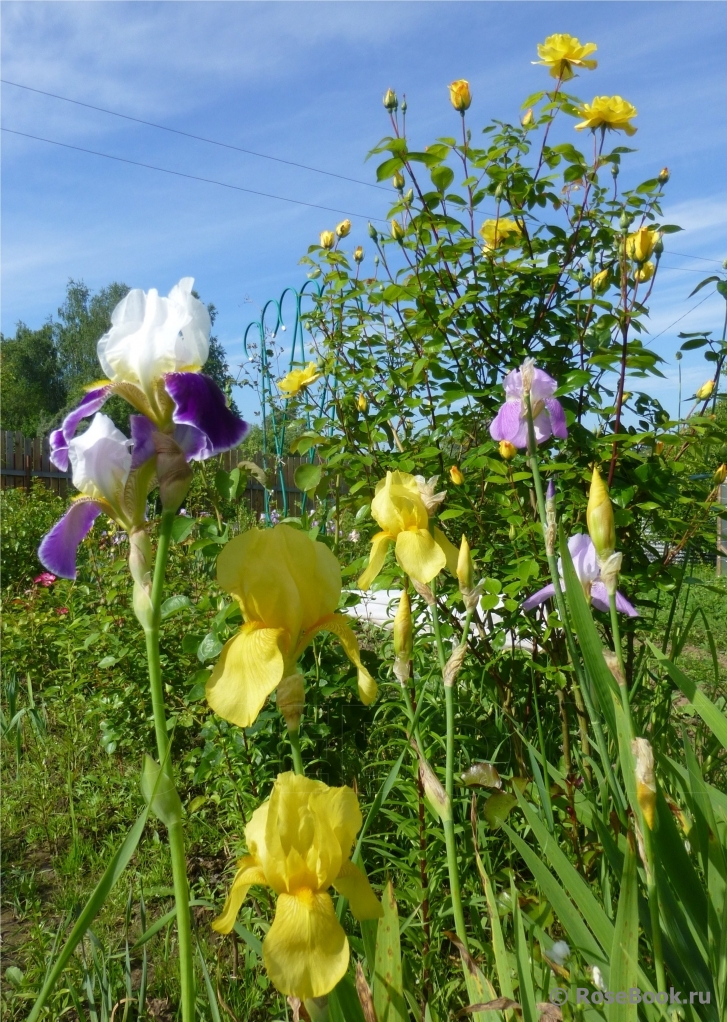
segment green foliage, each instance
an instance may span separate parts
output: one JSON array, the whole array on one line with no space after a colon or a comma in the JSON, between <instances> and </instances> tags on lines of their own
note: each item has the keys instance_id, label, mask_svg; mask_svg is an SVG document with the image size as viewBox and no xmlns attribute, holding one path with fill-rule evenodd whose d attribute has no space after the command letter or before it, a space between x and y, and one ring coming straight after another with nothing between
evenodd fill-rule
<instances>
[{"instance_id":1,"label":"green foliage","mask_svg":"<svg viewBox=\"0 0 727 1022\"><path fill-rule=\"evenodd\" d=\"M51 323L34 332L21 322L17 326L15 338L0 338L0 354L2 378L2 401L0 423L1 429L20 431L29 437L43 435L65 404L67 391Z\"/></svg>"},{"instance_id":2,"label":"green foliage","mask_svg":"<svg viewBox=\"0 0 727 1022\"><path fill-rule=\"evenodd\" d=\"M0 491L0 514L2 521L2 530L0 534L1 574L3 587L27 584L44 569L37 558L37 549L42 538L62 515L66 507L64 500L44 487L37 479L29 493L20 487Z\"/></svg>"}]
</instances>

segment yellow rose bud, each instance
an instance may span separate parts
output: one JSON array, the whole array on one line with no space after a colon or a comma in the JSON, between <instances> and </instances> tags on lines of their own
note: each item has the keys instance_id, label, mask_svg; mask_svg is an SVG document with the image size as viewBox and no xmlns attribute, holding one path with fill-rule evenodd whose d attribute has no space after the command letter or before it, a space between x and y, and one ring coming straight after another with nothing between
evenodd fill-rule
<instances>
[{"instance_id":1,"label":"yellow rose bud","mask_svg":"<svg viewBox=\"0 0 727 1022\"><path fill-rule=\"evenodd\" d=\"M614 553L616 542L615 526L613 511L607 488L602 479L598 469L594 466L587 509L587 525L589 534L600 560L606 560Z\"/></svg>"},{"instance_id":2,"label":"yellow rose bud","mask_svg":"<svg viewBox=\"0 0 727 1022\"><path fill-rule=\"evenodd\" d=\"M325 249L332 249L335 243L336 237L334 232L329 230L325 230L320 233L320 246Z\"/></svg>"},{"instance_id":3,"label":"yellow rose bud","mask_svg":"<svg viewBox=\"0 0 727 1022\"><path fill-rule=\"evenodd\" d=\"M392 178L392 183L394 188L399 191L403 190L405 183L405 179L403 173L400 171L398 169Z\"/></svg>"},{"instance_id":4,"label":"yellow rose bud","mask_svg":"<svg viewBox=\"0 0 727 1022\"><path fill-rule=\"evenodd\" d=\"M391 222L391 235L394 240L401 243L404 237L404 229L400 223L394 218Z\"/></svg>"},{"instance_id":5,"label":"yellow rose bud","mask_svg":"<svg viewBox=\"0 0 727 1022\"><path fill-rule=\"evenodd\" d=\"M715 485L722 485L727 478L727 464L723 463L716 469L713 477Z\"/></svg>"},{"instance_id":6,"label":"yellow rose bud","mask_svg":"<svg viewBox=\"0 0 727 1022\"><path fill-rule=\"evenodd\" d=\"M708 380L696 391L695 396L698 400L705 400L709 398L714 390L714 380Z\"/></svg>"},{"instance_id":7,"label":"yellow rose bud","mask_svg":"<svg viewBox=\"0 0 727 1022\"><path fill-rule=\"evenodd\" d=\"M639 263L645 262L652 254L655 246L660 237L660 232L644 227L643 227L634 233L628 235L626 242L626 251L629 258Z\"/></svg>"},{"instance_id":8,"label":"yellow rose bud","mask_svg":"<svg viewBox=\"0 0 727 1022\"><path fill-rule=\"evenodd\" d=\"M592 284L593 291L598 294L603 293L608 288L610 269L604 269L594 275L591 282Z\"/></svg>"},{"instance_id":9,"label":"yellow rose bud","mask_svg":"<svg viewBox=\"0 0 727 1022\"><path fill-rule=\"evenodd\" d=\"M363 413L367 412L368 405L368 401L363 393L359 393L357 400L357 406L359 411Z\"/></svg>"},{"instance_id":10,"label":"yellow rose bud","mask_svg":"<svg viewBox=\"0 0 727 1022\"><path fill-rule=\"evenodd\" d=\"M353 257L356 262L359 263L363 260L364 256L364 251L363 247L359 245L356 248L353 253Z\"/></svg>"},{"instance_id":11,"label":"yellow rose bud","mask_svg":"<svg viewBox=\"0 0 727 1022\"><path fill-rule=\"evenodd\" d=\"M663 167L658 176L658 180L661 185L665 184L669 181L670 177L670 173L668 167Z\"/></svg>"},{"instance_id":12,"label":"yellow rose bud","mask_svg":"<svg viewBox=\"0 0 727 1022\"><path fill-rule=\"evenodd\" d=\"M345 219L345 220L338 224L336 228L336 234L339 238L343 238L347 236L350 232L351 228L351 222L349 219Z\"/></svg>"},{"instance_id":13,"label":"yellow rose bud","mask_svg":"<svg viewBox=\"0 0 727 1022\"><path fill-rule=\"evenodd\" d=\"M526 112L521 119L521 125L524 127L530 127L534 122L534 117L533 112L531 107Z\"/></svg>"},{"instance_id":14,"label":"yellow rose bud","mask_svg":"<svg viewBox=\"0 0 727 1022\"><path fill-rule=\"evenodd\" d=\"M517 449L509 440L501 440L499 443L499 452L502 458L509 461L515 457L517 453Z\"/></svg>"},{"instance_id":15,"label":"yellow rose bud","mask_svg":"<svg viewBox=\"0 0 727 1022\"><path fill-rule=\"evenodd\" d=\"M655 445L655 453L658 455L662 455L664 448L664 441L657 441Z\"/></svg>"},{"instance_id":16,"label":"yellow rose bud","mask_svg":"<svg viewBox=\"0 0 727 1022\"><path fill-rule=\"evenodd\" d=\"M468 592L472 590L474 586L474 567L469 544L465 536L463 535L461 541L458 557L456 572L461 592Z\"/></svg>"},{"instance_id":17,"label":"yellow rose bud","mask_svg":"<svg viewBox=\"0 0 727 1022\"><path fill-rule=\"evenodd\" d=\"M383 98L383 104L390 113L396 111L398 107L398 99L393 89L387 89L387 90Z\"/></svg>"},{"instance_id":18,"label":"yellow rose bud","mask_svg":"<svg viewBox=\"0 0 727 1022\"><path fill-rule=\"evenodd\" d=\"M634 278L637 283L645 283L653 278L655 271L655 265L652 261L647 261L636 270L634 274Z\"/></svg>"},{"instance_id":19,"label":"yellow rose bud","mask_svg":"<svg viewBox=\"0 0 727 1022\"><path fill-rule=\"evenodd\" d=\"M456 485L462 485L464 482L464 476L462 472L457 465L452 465L449 472L451 481Z\"/></svg>"},{"instance_id":20,"label":"yellow rose bud","mask_svg":"<svg viewBox=\"0 0 727 1022\"><path fill-rule=\"evenodd\" d=\"M453 106L456 110L463 114L470 106L472 100L468 81L464 80L456 80L450 84L449 88L450 92L450 99Z\"/></svg>"},{"instance_id":21,"label":"yellow rose bud","mask_svg":"<svg viewBox=\"0 0 727 1022\"><path fill-rule=\"evenodd\" d=\"M398 659L410 661L413 650L413 627L410 600L408 593L405 589L401 594L393 626L393 638L395 655Z\"/></svg>"},{"instance_id":22,"label":"yellow rose bud","mask_svg":"<svg viewBox=\"0 0 727 1022\"><path fill-rule=\"evenodd\" d=\"M637 799L647 825L651 831L654 825L657 793L654 766L653 752L649 742L643 738L637 738L632 741L631 748L636 761L635 766L636 791Z\"/></svg>"}]
</instances>

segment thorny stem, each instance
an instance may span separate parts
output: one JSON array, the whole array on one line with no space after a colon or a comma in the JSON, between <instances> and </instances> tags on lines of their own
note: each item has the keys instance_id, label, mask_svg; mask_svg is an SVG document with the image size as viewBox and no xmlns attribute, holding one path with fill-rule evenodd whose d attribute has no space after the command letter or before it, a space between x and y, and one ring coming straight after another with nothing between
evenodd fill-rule
<instances>
[{"instance_id":1,"label":"thorny stem","mask_svg":"<svg viewBox=\"0 0 727 1022\"><path fill-rule=\"evenodd\" d=\"M151 596L152 613L150 626L145 629L149 678L158 756L170 784L175 785L169 754L169 741L161 669L159 643L161 616L161 607L172 526L175 519L175 512L163 512L160 527ZM183 829L181 821L168 827L168 835L173 875L180 968L182 1015L183 1022L195 1022L195 1001L194 974L188 886Z\"/></svg>"}]
</instances>

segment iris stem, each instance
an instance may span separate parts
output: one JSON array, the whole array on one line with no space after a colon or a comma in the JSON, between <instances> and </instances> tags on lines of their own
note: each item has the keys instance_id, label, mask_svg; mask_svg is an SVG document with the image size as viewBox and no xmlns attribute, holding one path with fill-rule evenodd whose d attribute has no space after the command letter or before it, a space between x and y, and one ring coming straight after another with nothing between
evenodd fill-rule
<instances>
[{"instance_id":1,"label":"iris stem","mask_svg":"<svg viewBox=\"0 0 727 1022\"><path fill-rule=\"evenodd\" d=\"M169 741L161 670L159 641L161 618L161 607L172 526L176 516L174 512L163 512L160 526L151 596L152 613L150 626L145 629L149 678L158 756L171 784L175 785L169 753ZM176 918L179 953L182 1014L182 1022L195 1022L195 990L188 885L182 823L177 823L168 828L168 833L176 908Z\"/></svg>"},{"instance_id":2,"label":"iris stem","mask_svg":"<svg viewBox=\"0 0 727 1022\"><path fill-rule=\"evenodd\" d=\"M621 812L625 807L625 800L614 775L604 734L590 695L590 691L582 670L568 616L562 589L557 558L554 551L550 551L546 546L546 555L554 590L556 605L565 633L568 650L575 674L573 684L579 686L586 705L596 739L603 767ZM537 455L537 450L530 394L526 394L526 401L528 432L528 452L540 519L545 540L547 537L547 512Z\"/></svg>"},{"instance_id":3,"label":"iris stem","mask_svg":"<svg viewBox=\"0 0 727 1022\"><path fill-rule=\"evenodd\" d=\"M294 772L298 775L303 776L305 772L302 759L299 736L299 728L287 730L291 747L291 752L294 768Z\"/></svg>"},{"instance_id":4,"label":"iris stem","mask_svg":"<svg viewBox=\"0 0 727 1022\"><path fill-rule=\"evenodd\" d=\"M468 944L464 915L462 905L453 817L443 822L452 905L456 933L467 950ZM453 814L454 736L454 711L453 686L445 684L446 740L445 787L450 805L450 814ZM447 660L441 635L436 598L436 583L433 579L430 584L434 598L434 602L431 608L433 628L440 668L444 674ZM462 641L466 642L471 615L468 615Z\"/></svg>"}]
</instances>

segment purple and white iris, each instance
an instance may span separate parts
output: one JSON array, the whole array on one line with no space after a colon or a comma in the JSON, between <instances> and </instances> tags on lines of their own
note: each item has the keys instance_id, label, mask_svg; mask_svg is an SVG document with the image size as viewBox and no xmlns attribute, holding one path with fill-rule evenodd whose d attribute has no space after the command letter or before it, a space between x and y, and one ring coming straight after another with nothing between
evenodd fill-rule
<instances>
[{"instance_id":1,"label":"purple and white iris","mask_svg":"<svg viewBox=\"0 0 727 1022\"><path fill-rule=\"evenodd\" d=\"M606 587L601 577L595 548L588 534L576 534L568 539L568 547L577 576L587 597L594 607L605 612L609 611L609 599ZM529 611L540 605L556 593L552 582L524 601L522 605L522 610ZM621 593L616 592L616 607L618 611L632 617L638 616L636 609ZM558 565L559 573L563 578L562 562L559 558Z\"/></svg>"},{"instance_id":2,"label":"purple and white iris","mask_svg":"<svg viewBox=\"0 0 727 1022\"><path fill-rule=\"evenodd\" d=\"M558 385L547 373L535 366L532 359L526 359L521 369L513 370L506 376L503 383L506 395L506 399L490 426L490 434L495 441L509 441L516 448L523 449L528 447L528 431L526 393L530 392L535 438L538 445L553 436L564 439L568 436L564 410L559 401L553 397Z\"/></svg>"},{"instance_id":3,"label":"purple and white iris","mask_svg":"<svg viewBox=\"0 0 727 1022\"><path fill-rule=\"evenodd\" d=\"M250 428L228 408L224 394L214 381L200 372L209 354L210 319L206 306L192 295L193 277L182 278L165 299L154 288L147 293L139 289L132 290L113 310L111 328L98 342L97 353L108 380L88 391L76 409L70 412L59 429L50 434L51 460L62 471L68 470L68 447L81 421L97 412L113 393L118 393L133 405L149 423L137 422L132 428L137 448L144 437L148 442L143 454L137 450L135 464L154 453L148 445L154 431L169 433L190 460L202 460L237 446Z\"/></svg>"},{"instance_id":4,"label":"purple and white iris","mask_svg":"<svg viewBox=\"0 0 727 1022\"><path fill-rule=\"evenodd\" d=\"M64 472L71 466L73 483L82 494L40 544L39 557L45 568L64 578L76 578L76 550L102 510L129 532L143 529L146 496L154 481L157 453L154 434L165 434L173 440L187 461L201 460L238 446L250 427L227 407L226 397L214 381L200 372L209 354L210 317L205 306L192 295L193 277L183 278L164 299L155 291L132 290L113 310L111 328L97 343L98 358L108 378L87 392L80 404L67 415L61 427L50 435L51 462ZM99 409L114 392L123 397L141 414L130 416L131 439L126 438ZM76 437L80 422L91 416L95 417L86 432Z\"/></svg>"}]
</instances>

